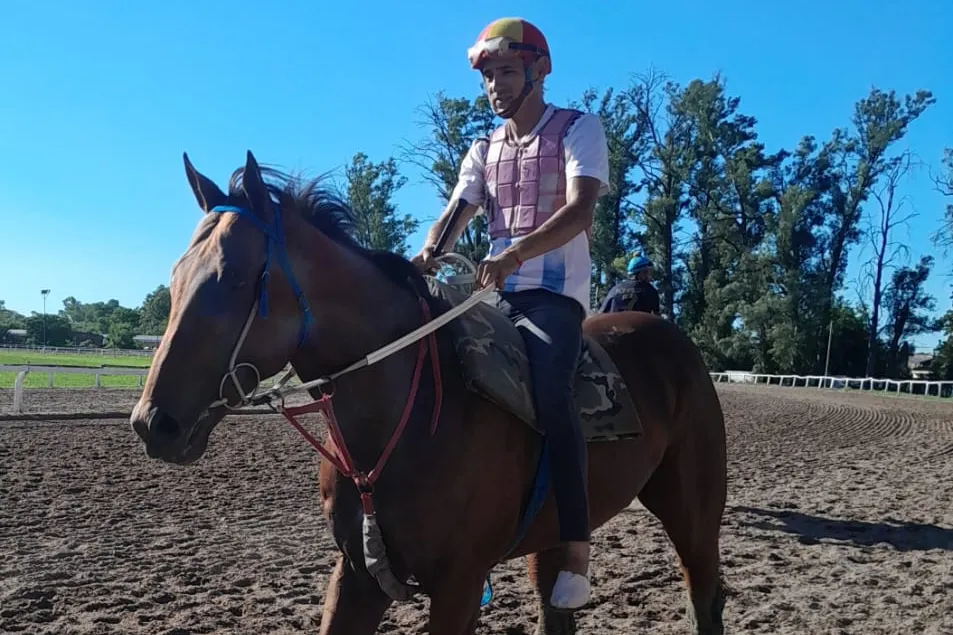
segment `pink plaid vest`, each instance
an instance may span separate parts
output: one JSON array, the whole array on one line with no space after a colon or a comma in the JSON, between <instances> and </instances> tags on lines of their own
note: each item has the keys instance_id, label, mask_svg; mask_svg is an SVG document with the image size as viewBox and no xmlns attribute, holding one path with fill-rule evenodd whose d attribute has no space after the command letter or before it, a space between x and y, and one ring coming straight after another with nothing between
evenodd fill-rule
<instances>
[{"instance_id":1,"label":"pink plaid vest","mask_svg":"<svg viewBox=\"0 0 953 635\"><path fill-rule=\"evenodd\" d=\"M486 203L490 239L504 237L518 237L528 234L541 225L566 203L565 158L563 140L569 127L582 113L578 110L557 108L554 113L527 145L518 145L507 140L505 126L498 127L490 136L484 171L488 195Z\"/></svg>"}]
</instances>

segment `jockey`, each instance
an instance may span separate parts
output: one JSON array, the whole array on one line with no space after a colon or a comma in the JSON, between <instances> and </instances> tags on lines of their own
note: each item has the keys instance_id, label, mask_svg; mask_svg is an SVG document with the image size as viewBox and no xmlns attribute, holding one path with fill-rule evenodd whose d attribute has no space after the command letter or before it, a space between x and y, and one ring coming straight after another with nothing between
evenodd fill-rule
<instances>
[{"instance_id":1,"label":"jockey","mask_svg":"<svg viewBox=\"0 0 953 635\"><path fill-rule=\"evenodd\" d=\"M502 18L487 25L467 53L471 68L480 72L491 107L504 121L489 137L475 140L463 160L448 206L430 230L422 250L412 259L424 272L436 267L432 251L445 225L454 217L447 244L453 244L474 215L485 209L490 239L489 255L479 264L475 288L495 286L497 307L515 323L523 336L530 364L535 411L549 444L561 539L566 553L565 568L557 576L550 602L557 609L577 609L589 601L589 515L586 485L586 450L572 393L575 372L582 345L582 326L590 300L591 263L589 237L596 200L609 189L608 145L599 116L547 104L543 96L543 79L552 71L548 42L537 27L520 18Z\"/></svg>"},{"instance_id":2,"label":"jockey","mask_svg":"<svg viewBox=\"0 0 953 635\"><path fill-rule=\"evenodd\" d=\"M600 312L605 313L623 311L641 311L658 315L660 311L660 302L658 292L651 282L654 265L650 259L643 255L637 255L630 260L627 267L628 279L616 284L607 295L601 307Z\"/></svg>"}]
</instances>

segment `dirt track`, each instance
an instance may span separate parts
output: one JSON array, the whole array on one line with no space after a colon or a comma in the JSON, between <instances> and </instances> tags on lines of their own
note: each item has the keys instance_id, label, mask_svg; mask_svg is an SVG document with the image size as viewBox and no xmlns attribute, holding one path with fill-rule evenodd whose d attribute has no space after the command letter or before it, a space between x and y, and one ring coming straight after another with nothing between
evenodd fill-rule
<instances>
[{"instance_id":1,"label":"dirt track","mask_svg":"<svg viewBox=\"0 0 953 635\"><path fill-rule=\"evenodd\" d=\"M0 422L0 632L69 635L74 633L245 634L316 632L333 553L317 504L316 454L278 417L241 417L218 428L205 459L187 470L147 461L125 421ZM719 386L729 430L729 506L723 528L724 573L734 589L725 612L726 632L789 634L848 633L953 634L953 402L779 388ZM637 505L594 534L594 606L579 615L580 633L687 633L682 587L673 552L654 517ZM521 560L495 571L496 597L482 618L479 633L533 633L535 615ZM135 393L100 391L29 391L28 409L63 412L85 407L106 411L130 409ZM390 610L379 632L426 633L423 601ZM10 407L10 391L0 391L0 413Z\"/></svg>"}]
</instances>

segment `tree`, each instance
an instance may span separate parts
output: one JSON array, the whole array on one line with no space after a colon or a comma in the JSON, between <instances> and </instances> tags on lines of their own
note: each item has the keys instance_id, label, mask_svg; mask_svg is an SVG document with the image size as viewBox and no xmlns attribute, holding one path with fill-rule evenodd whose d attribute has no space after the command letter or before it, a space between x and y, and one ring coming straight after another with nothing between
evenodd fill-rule
<instances>
[{"instance_id":1,"label":"tree","mask_svg":"<svg viewBox=\"0 0 953 635\"><path fill-rule=\"evenodd\" d=\"M935 184L936 190L946 197L953 199L953 146L944 150L943 169L940 175L932 177ZM939 231L934 235L934 239L937 244L947 248L953 247L953 201L946 205L943 223Z\"/></svg>"},{"instance_id":2,"label":"tree","mask_svg":"<svg viewBox=\"0 0 953 635\"><path fill-rule=\"evenodd\" d=\"M570 103L568 106L599 115L606 134L609 159L609 192L598 200L594 211L590 245L593 271L592 304L598 305L606 293L624 274L627 257L637 246L637 233L633 223L636 209L630 197L640 191L642 186L633 176L633 168L645 159L650 147L646 122L635 105L646 99L646 87L640 84L634 84L625 91L616 92L610 87L600 97L594 89L585 90L580 103Z\"/></svg>"},{"instance_id":3,"label":"tree","mask_svg":"<svg viewBox=\"0 0 953 635\"><path fill-rule=\"evenodd\" d=\"M772 367L792 372L812 371L820 343L826 343L826 337L819 341L816 335L818 330L829 325L823 323L822 306L822 278L823 244L819 233L825 222L824 192L829 189L830 163L812 136L802 138L793 152L788 153L785 161L771 170L775 212L767 241L771 248L770 267L771 273L765 295L755 305L765 317L759 349L768 349L760 355L770 355Z\"/></svg>"},{"instance_id":4,"label":"tree","mask_svg":"<svg viewBox=\"0 0 953 635\"><path fill-rule=\"evenodd\" d=\"M9 330L14 329L24 329L26 326L26 317L5 307L5 301L0 300L0 341L4 340Z\"/></svg>"},{"instance_id":5,"label":"tree","mask_svg":"<svg viewBox=\"0 0 953 635\"><path fill-rule=\"evenodd\" d=\"M889 339L887 343L887 372L895 376L901 372L900 364L904 361L901 357L901 343L910 336L935 330L935 322L928 313L935 310L935 299L924 290L924 285L930 274L934 261L931 255L923 255L916 266L899 268L893 273L891 283L885 293L884 300L889 312L890 320L888 324Z\"/></svg>"},{"instance_id":6,"label":"tree","mask_svg":"<svg viewBox=\"0 0 953 635\"><path fill-rule=\"evenodd\" d=\"M870 322L868 326L867 357L865 372L866 376L873 376L876 369L881 308L885 287L884 274L893 267L896 260L908 251L907 247L894 241L892 235L896 228L904 225L917 214L903 211L904 200L897 194L903 178L909 170L911 163L909 154L905 153L890 160L884 176L884 185L880 188L871 190L876 200L878 212L868 214L866 232L874 256L866 265L866 276L872 287Z\"/></svg>"},{"instance_id":7,"label":"tree","mask_svg":"<svg viewBox=\"0 0 953 635\"><path fill-rule=\"evenodd\" d=\"M938 345L935 356L931 363L932 378L936 380L945 381L953 380L953 310L949 310L937 323L937 329L943 332L944 338Z\"/></svg>"},{"instance_id":8,"label":"tree","mask_svg":"<svg viewBox=\"0 0 953 635\"><path fill-rule=\"evenodd\" d=\"M675 106L687 116L692 135L691 162L687 180L688 214L699 228L686 262L686 270L693 285L685 294L686 315L682 322L709 353L727 363L753 363L765 369L774 367L765 338L759 337L757 347L752 336L755 329L763 330L765 313L755 306L764 296L770 281L770 251L765 249L765 241L774 217L773 192L770 169L780 164L784 154L768 154L758 138L755 118L739 112L740 98L727 95L723 80L717 75L710 82L693 81L679 96Z\"/></svg>"},{"instance_id":9,"label":"tree","mask_svg":"<svg viewBox=\"0 0 953 635\"><path fill-rule=\"evenodd\" d=\"M830 360L827 368L829 375L863 376L865 372L867 344L867 325L869 321L869 317L863 306L854 306L838 298L832 307ZM876 344L882 346L881 341L877 340Z\"/></svg>"},{"instance_id":10,"label":"tree","mask_svg":"<svg viewBox=\"0 0 953 635\"><path fill-rule=\"evenodd\" d=\"M408 249L406 237L417 229L419 222L410 215L399 217L392 199L395 193L406 184L406 178L400 175L395 161L392 157L380 163L371 162L365 153L356 153L346 170L347 188L347 201L355 215L355 235L360 244L370 249L389 251L405 255Z\"/></svg>"},{"instance_id":11,"label":"tree","mask_svg":"<svg viewBox=\"0 0 953 635\"><path fill-rule=\"evenodd\" d=\"M148 335L162 335L166 330L171 309L171 298L170 289L164 285L159 285L156 289L147 295L140 309L139 334Z\"/></svg>"},{"instance_id":12,"label":"tree","mask_svg":"<svg viewBox=\"0 0 953 635\"><path fill-rule=\"evenodd\" d=\"M636 163L641 174L640 187L646 194L646 201L637 207L639 217L644 228L643 244L655 263L660 274L659 289L661 314L676 319L676 290L678 286L678 272L676 268L677 235L679 224L688 205L686 193L688 173L694 161L692 155L692 133L688 115L675 104L680 92L679 84L666 80L663 74L651 70L647 73L635 75L634 80L640 90L631 94L636 97L632 105L638 113L651 147ZM664 120L660 115L665 112Z\"/></svg>"},{"instance_id":13,"label":"tree","mask_svg":"<svg viewBox=\"0 0 953 635\"><path fill-rule=\"evenodd\" d=\"M446 207L457 181L462 160L475 140L481 137L487 137L496 127L495 116L486 97L482 95L471 101L465 98L448 98L441 91L434 100L430 100L419 109L423 119L419 122L429 133L424 140L405 146L402 155L404 160L423 169L423 179L435 187L442 207ZM489 241L485 214L478 214L467 225L453 250L475 262L479 261L488 253ZM436 215L427 220L435 221Z\"/></svg>"},{"instance_id":14,"label":"tree","mask_svg":"<svg viewBox=\"0 0 953 635\"><path fill-rule=\"evenodd\" d=\"M822 311L822 319L816 334L819 340L822 336L822 325L827 323L834 294L842 285L850 246L860 239L858 224L862 205L868 198L873 187L884 173L890 169L890 162L886 157L888 149L905 135L909 126L936 100L930 91L920 90L913 95L906 95L901 103L894 91L885 92L874 87L867 96L856 103L853 119L854 132L838 128L822 150L832 165L830 184L825 200L827 210L824 236L823 289L825 305ZM819 355L815 366L820 366L821 361Z\"/></svg>"},{"instance_id":15,"label":"tree","mask_svg":"<svg viewBox=\"0 0 953 635\"><path fill-rule=\"evenodd\" d=\"M60 347L69 345L72 333L71 325L68 319L62 315L48 315L44 318L42 314L34 312L25 320L28 341L35 345L44 343L44 320L45 322L46 344L53 347Z\"/></svg>"}]
</instances>

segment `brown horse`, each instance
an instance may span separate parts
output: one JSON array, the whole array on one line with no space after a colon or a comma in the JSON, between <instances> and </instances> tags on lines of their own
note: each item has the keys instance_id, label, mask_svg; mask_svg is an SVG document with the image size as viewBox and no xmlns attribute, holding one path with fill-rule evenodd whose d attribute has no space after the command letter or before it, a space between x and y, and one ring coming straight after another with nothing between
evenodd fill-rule
<instances>
[{"instance_id":1,"label":"brown horse","mask_svg":"<svg viewBox=\"0 0 953 635\"><path fill-rule=\"evenodd\" d=\"M540 493L541 434L530 424L468 384L453 322L375 360L366 357L450 310L450 303L430 292L434 287L404 257L360 248L350 233L353 220L347 207L313 181L303 182L260 168L249 151L245 167L234 172L227 195L184 159L189 183L204 214L187 249L173 268L171 316L131 422L149 457L184 465L200 459L215 425L233 408L252 403L260 378L275 375L289 362L317 400L310 408L278 408L292 421L303 410L323 410L331 430L318 475L323 509L340 553L327 590L321 629L322 634L372 635L392 602L421 591L430 597L429 630L436 635L464 635L476 632L484 579L499 561L529 555L529 574L539 597L539 634L575 633L573 614L554 611L546 603L562 562L553 498L547 496L535 516L527 511L531 492ZM638 498L662 523L677 552L687 587L693 634L721 634L725 591L720 572L719 535L726 494L726 444L722 410L709 374L692 342L671 322L643 313L616 313L587 318L584 331L608 353L632 394L633 414L623 425L641 429L634 439L589 441L590 525L598 528Z\"/></svg>"}]
</instances>

